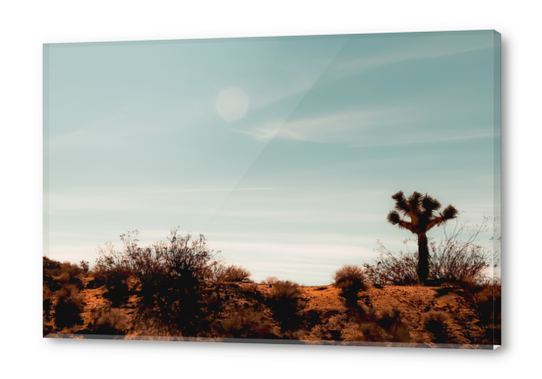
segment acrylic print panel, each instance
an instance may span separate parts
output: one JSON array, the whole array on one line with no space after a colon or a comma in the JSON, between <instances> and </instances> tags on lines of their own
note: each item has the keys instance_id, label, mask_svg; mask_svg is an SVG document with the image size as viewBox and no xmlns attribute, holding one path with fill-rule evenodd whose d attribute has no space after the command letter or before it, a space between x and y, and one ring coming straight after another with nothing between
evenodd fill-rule
<instances>
[{"instance_id":1,"label":"acrylic print panel","mask_svg":"<svg viewBox=\"0 0 542 379\"><path fill-rule=\"evenodd\" d=\"M43 333L47 337L212 341L490 349L500 345L500 35L493 31L444 32L56 44L44 45L44 180Z\"/></svg>"}]
</instances>

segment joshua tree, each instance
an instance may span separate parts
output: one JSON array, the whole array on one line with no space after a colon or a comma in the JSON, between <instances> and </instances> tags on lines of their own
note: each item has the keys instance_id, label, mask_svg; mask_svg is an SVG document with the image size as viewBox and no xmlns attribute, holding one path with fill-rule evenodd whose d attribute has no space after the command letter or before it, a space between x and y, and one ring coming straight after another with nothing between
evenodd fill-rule
<instances>
[{"instance_id":1,"label":"joshua tree","mask_svg":"<svg viewBox=\"0 0 542 379\"><path fill-rule=\"evenodd\" d=\"M442 207L439 202L426 194L425 196L415 191L408 199L405 199L403 192L399 191L391 197L396 202L394 211L390 211L387 218L390 223L410 231L418 236L418 246L419 260L417 272L420 282L427 284L429 269L429 257L428 242L426 233L432 228L443 224L449 220L457 217L458 213L455 207L450 205L444 209L440 214L436 212ZM404 216L409 216L410 222L406 221L400 216L400 212Z\"/></svg>"}]
</instances>

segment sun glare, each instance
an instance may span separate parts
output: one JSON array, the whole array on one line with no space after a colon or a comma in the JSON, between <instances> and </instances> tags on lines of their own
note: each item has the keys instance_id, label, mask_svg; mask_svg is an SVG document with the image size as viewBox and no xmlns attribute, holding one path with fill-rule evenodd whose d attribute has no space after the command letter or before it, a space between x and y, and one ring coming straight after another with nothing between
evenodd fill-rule
<instances>
[{"instance_id":1,"label":"sun glare","mask_svg":"<svg viewBox=\"0 0 542 379\"><path fill-rule=\"evenodd\" d=\"M246 115L249 105L249 98L244 92L244 91L237 87L232 87L221 91L216 102L216 110L223 119L227 121L233 121L241 119Z\"/></svg>"}]
</instances>

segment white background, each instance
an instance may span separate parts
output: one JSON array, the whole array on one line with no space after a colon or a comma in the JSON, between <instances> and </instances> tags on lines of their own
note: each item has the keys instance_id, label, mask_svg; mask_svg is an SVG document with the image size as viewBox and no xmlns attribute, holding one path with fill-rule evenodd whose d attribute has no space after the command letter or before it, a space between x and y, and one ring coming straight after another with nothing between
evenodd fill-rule
<instances>
[{"instance_id":1,"label":"white background","mask_svg":"<svg viewBox=\"0 0 542 379\"><path fill-rule=\"evenodd\" d=\"M540 373L537 346L540 333L541 292L538 288L541 265L540 236L540 146L542 125L540 118L541 63L539 22L540 14L534 1L357 1L170 1L83 1L5 1L0 8L0 179L1 295L0 320L2 349L0 370L2 377L111 377L119 375L138 378L165 375L179 376L280 378L287 377L402 377L407 378L432 377L446 378L536 376ZM41 226L42 166L41 153L42 43L284 35L460 30L495 29L502 33L503 49L503 299L503 347L496 351L460 351L309 346L104 341L54 340L41 338Z\"/></svg>"}]
</instances>

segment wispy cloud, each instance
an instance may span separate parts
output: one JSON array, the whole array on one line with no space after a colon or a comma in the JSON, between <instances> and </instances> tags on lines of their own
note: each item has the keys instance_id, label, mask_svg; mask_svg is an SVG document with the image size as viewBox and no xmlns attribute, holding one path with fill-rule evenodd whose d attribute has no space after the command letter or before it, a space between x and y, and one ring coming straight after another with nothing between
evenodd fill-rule
<instances>
[{"instance_id":1,"label":"wispy cloud","mask_svg":"<svg viewBox=\"0 0 542 379\"><path fill-rule=\"evenodd\" d=\"M382 51L378 53L349 60L336 65L332 70L347 75L359 74L363 72L388 65L410 61L415 61L440 58L450 56L472 52L478 50L494 47L490 38L476 39L469 39L464 36L458 35L450 35L446 37L434 38L429 35L419 41L421 42L406 44L401 47Z\"/></svg>"},{"instance_id":2,"label":"wispy cloud","mask_svg":"<svg viewBox=\"0 0 542 379\"><path fill-rule=\"evenodd\" d=\"M267 191L276 190L278 187L248 187L244 188L199 188L189 189L175 188L153 189L147 189L141 190L141 192L148 193L162 194L169 193L191 193L214 192L238 192L261 191Z\"/></svg>"},{"instance_id":3,"label":"wispy cloud","mask_svg":"<svg viewBox=\"0 0 542 379\"><path fill-rule=\"evenodd\" d=\"M352 147L401 145L417 143L429 143L488 138L494 138L495 134L487 128L470 129L460 130L454 128L448 129L437 129L429 131L422 129L414 130L409 126L426 122L435 111L434 104L429 101L425 104L421 102L402 106L352 111L337 114L311 117L294 121L278 122L273 122L247 129L230 129L234 132L250 136L256 140L263 141L274 139L294 140L323 143L333 143L346 144Z\"/></svg>"},{"instance_id":4,"label":"wispy cloud","mask_svg":"<svg viewBox=\"0 0 542 379\"><path fill-rule=\"evenodd\" d=\"M357 260L361 257L372 258L377 256L377 253L364 248L354 246L342 245L302 244L261 243L245 242L217 241L210 241L209 244L213 249L221 250L223 254L228 254L243 253L246 258L246 253L250 253L255 256L257 255L269 257L271 256L289 261L293 260L316 259L328 259L339 260L356 258Z\"/></svg>"},{"instance_id":5,"label":"wispy cloud","mask_svg":"<svg viewBox=\"0 0 542 379\"><path fill-rule=\"evenodd\" d=\"M154 207L157 201L157 197L161 195L190 194L194 195L203 194L213 194L221 198L232 192L270 191L277 188L268 187L224 188L185 188L165 187L161 188L157 187L88 187L84 188L74 188L69 191L46 193L44 198L50 212L85 210L116 210L143 209L147 207ZM200 213L211 212L208 210L201 210Z\"/></svg>"},{"instance_id":6,"label":"wispy cloud","mask_svg":"<svg viewBox=\"0 0 542 379\"><path fill-rule=\"evenodd\" d=\"M334 223L363 222L373 222L382 220L382 216L367 213L363 214L356 213L355 211L350 212L321 209L317 211L311 211L306 208L297 210L275 209L263 208L265 209L220 209L213 213L216 216L255 219L253 218L264 219L278 219L284 222L323 223L321 224Z\"/></svg>"},{"instance_id":7,"label":"wispy cloud","mask_svg":"<svg viewBox=\"0 0 542 379\"><path fill-rule=\"evenodd\" d=\"M121 210L134 209L138 207L137 202L132 199L121 196L107 195L85 194L55 193L51 193L46 196L45 200L50 212L64 211L69 210Z\"/></svg>"},{"instance_id":8,"label":"wispy cloud","mask_svg":"<svg viewBox=\"0 0 542 379\"><path fill-rule=\"evenodd\" d=\"M229 129L234 132L248 135L257 140L266 141L273 138L317 142L343 142L352 140L352 133L357 131L362 133L368 129L393 125L403 122L410 117L410 122L414 121L414 115L411 108L405 107L388 107L386 108L348 111L342 113L312 117L305 118L299 120L287 121L283 123L274 121L263 125L244 130L236 129Z\"/></svg>"},{"instance_id":9,"label":"wispy cloud","mask_svg":"<svg viewBox=\"0 0 542 379\"><path fill-rule=\"evenodd\" d=\"M81 121L77 119L67 128L63 128L53 124L58 121L51 121L50 130L57 132L47 142L50 150L77 150L118 149L124 147L134 148L138 146L148 146L149 137L161 136L165 139L171 138L171 133L181 128L186 128L206 122L211 118L212 100L205 97L198 101L187 99L174 105L154 107L146 102L153 102L145 98L133 100L106 116L92 121ZM63 129L68 132L58 133ZM155 125L160 125L159 129Z\"/></svg>"},{"instance_id":10,"label":"wispy cloud","mask_svg":"<svg viewBox=\"0 0 542 379\"><path fill-rule=\"evenodd\" d=\"M251 111L260 110L283 100L293 97L302 95L311 89L319 77L319 73L315 73L311 75L307 75L299 72L297 75L293 77L291 81L280 86L272 87L273 83L265 82L260 84L261 86L259 91L255 91L249 95L251 95Z\"/></svg>"}]
</instances>

